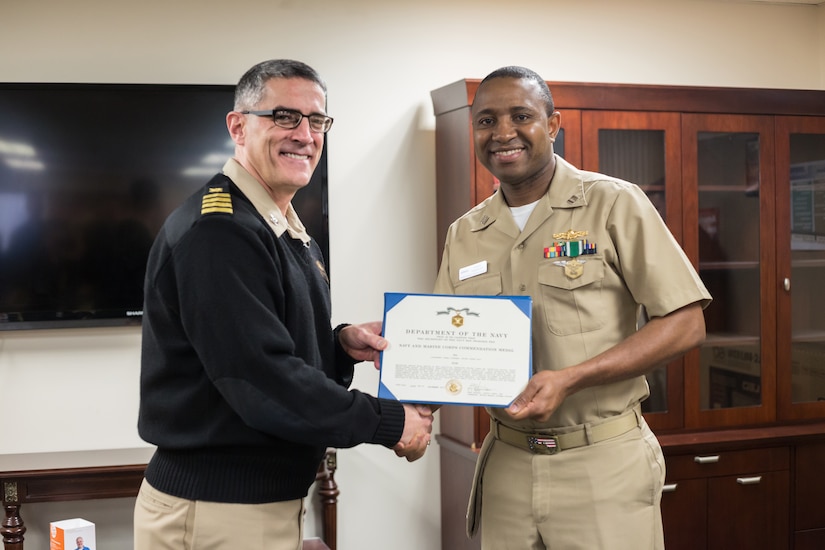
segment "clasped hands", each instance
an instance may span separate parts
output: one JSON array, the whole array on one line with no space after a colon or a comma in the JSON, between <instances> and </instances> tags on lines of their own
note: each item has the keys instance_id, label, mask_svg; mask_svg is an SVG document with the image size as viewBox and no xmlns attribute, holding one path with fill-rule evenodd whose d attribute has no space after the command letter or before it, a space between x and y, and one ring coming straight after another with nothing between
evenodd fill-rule
<instances>
[{"instance_id":1,"label":"clasped hands","mask_svg":"<svg viewBox=\"0 0 825 550\"><path fill-rule=\"evenodd\" d=\"M417 460L423 456L430 441L433 421L433 411L430 406L421 404L417 405L404 404L405 418L403 433L400 440L393 448L397 456L406 458L410 462ZM346 326L339 334L339 341L346 352L356 360L365 361L373 361L376 369L380 368L380 351L386 349L388 343L381 335L381 322L369 322L364 324Z\"/></svg>"},{"instance_id":2,"label":"clasped hands","mask_svg":"<svg viewBox=\"0 0 825 550\"><path fill-rule=\"evenodd\" d=\"M393 448L397 456L406 458L407 462L412 462L424 456L431 439L433 412L430 406L422 404L404 404L405 417L404 428L400 441Z\"/></svg>"}]
</instances>

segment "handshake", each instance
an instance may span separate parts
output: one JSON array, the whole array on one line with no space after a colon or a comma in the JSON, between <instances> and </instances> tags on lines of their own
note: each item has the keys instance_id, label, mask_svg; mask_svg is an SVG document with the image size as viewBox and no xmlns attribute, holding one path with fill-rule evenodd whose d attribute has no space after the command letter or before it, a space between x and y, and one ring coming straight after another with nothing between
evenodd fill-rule
<instances>
[{"instance_id":1,"label":"handshake","mask_svg":"<svg viewBox=\"0 0 825 550\"><path fill-rule=\"evenodd\" d=\"M403 433L400 440L393 448L397 456L404 457L410 462L417 460L423 456L430 441L433 417L433 412L439 406L404 404L405 418ZM372 361L376 369L380 369L380 354L388 345L387 341L381 337L382 325L380 321L374 321L356 325L349 325L341 329L338 336L339 342L348 355L358 361Z\"/></svg>"},{"instance_id":2,"label":"handshake","mask_svg":"<svg viewBox=\"0 0 825 550\"><path fill-rule=\"evenodd\" d=\"M397 456L406 458L408 462L412 462L420 458L425 454L427 447L430 443L433 417L433 409L430 405L415 404L404 404L405 418L403 433L400 440L393 448Z\"/></svg>"}]
</instances>

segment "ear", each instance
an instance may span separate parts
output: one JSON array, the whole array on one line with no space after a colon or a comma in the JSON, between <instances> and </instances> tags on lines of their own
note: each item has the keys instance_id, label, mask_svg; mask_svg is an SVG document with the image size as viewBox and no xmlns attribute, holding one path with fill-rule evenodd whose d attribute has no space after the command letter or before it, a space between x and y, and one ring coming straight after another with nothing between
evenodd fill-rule
<instances>
[{"instance_id":1,"label":"ear","mask_svg":"<svg viewBox=\"0 0 825 550\"><path fill-rule=\"evenodd\" d=\"M560 130L560 114L558 111L554 111L548 118L547 129L552 141L554 141L557 135Z\"/></svg>"},{"instance_id":2,"label":"ear","mask_svg":"<svg viewBox=\"0 0 825 550\"><path fill-rule=\"evenodd\" d=\"M232 140L239 145L243 145L245 134L246 116L236 111L230 111L226 116L226 123L229 134Z\"/></svg>"}]
</instances>

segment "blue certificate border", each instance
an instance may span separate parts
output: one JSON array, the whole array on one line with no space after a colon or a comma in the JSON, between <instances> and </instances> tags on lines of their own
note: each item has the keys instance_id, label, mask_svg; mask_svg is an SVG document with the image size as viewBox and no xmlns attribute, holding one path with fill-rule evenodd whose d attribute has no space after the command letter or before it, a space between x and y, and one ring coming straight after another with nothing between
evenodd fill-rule
<instances>
[{"instance_id":1,"label":"blue certificate border","mask_svg":"<svg viewBox=\"0 0 825 550\"><path fill-rule=\"evenodd\" d=\"M386 292L384 296L384 312L382 322L382 337L383 335L383 328L386 323L388 312L409 296L431 296L440 297L480 299L491 300L489 299L509 300L527 317L532 328L532 300L531 296L487 295L440 294ZM378 397L394 400L398 400L395 396L384 384L379 373ZM495 405L481 405L477 403L445 402L438 402L434 403L410 400L404 403L420 403L454 405L461 405L505 407L510 405L499 406ZM531 338L528 369L529 369L528 378L532 376L532 340ZM383 370L383 350L380 354L380 362Z\"/></svg>"}]
</instances>

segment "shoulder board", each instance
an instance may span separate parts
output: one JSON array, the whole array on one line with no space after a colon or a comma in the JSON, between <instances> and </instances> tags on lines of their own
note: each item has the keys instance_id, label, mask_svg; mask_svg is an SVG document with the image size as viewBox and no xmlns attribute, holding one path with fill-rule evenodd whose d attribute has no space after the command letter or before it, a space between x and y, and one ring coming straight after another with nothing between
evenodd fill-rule
<instances>
[{"instance_id":1,"label":"shoulder board","mask_svg":"<svg viewBox=\"0 0 825 550\"><path fill-rule=\"evenodd\" d=\"M226 187L218 187L208 186L202 200L201 215L212 214L216 213L233 214L233 208L231 196Z\"/></svg>"}]
</instances>

